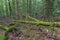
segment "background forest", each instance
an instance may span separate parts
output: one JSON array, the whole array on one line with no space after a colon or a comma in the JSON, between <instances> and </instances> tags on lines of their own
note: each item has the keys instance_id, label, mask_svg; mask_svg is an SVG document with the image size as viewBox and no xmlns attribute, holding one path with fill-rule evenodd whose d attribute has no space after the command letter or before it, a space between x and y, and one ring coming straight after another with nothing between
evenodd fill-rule
<instances>
[{"instance_id":1,"label":"background forest","mask_svg":"<svg viewBox=\"0 0 60 40\"><path fill-rule=\"evenodd\" d=\"M0 17L5 17L18 18L19 20L19 16L21 19L22 15L27 15L25 16L29 15L43 21L60 21L60 17L59 19L60 13L60 0L0 0Z\"/></svg>"}]
</instances>

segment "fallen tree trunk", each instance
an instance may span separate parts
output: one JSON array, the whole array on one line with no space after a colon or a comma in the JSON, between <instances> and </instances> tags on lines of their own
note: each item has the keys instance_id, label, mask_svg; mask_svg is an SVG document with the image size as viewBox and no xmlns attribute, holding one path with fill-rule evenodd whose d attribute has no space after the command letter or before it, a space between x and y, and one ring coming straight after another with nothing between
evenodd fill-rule
<instances>
[{"instance_id":1,"label":"fallen tree trunk","mask_svg":"<svg viewBox=\"0 0 60 40\"><path fill-rule=\"evenodd\" d=\"M27 24L39 25L48 26L59 27L60 27L60 22L49 22L37 21L39 22L32 21L28 21L20 20L16 20L12 22L15 23L15 22Z\"/></svg>"},{"instance_id":2,"label":"fallen tree trunk","mask_svg":"<svg viewBox=\"0 0 60 40\"><path fill-rule=\"evenodd\" d=\"M56 27L60 27L60 22L44 22L37 19L30 16L27 16L31 19L35 21L31 21L21 20L13 20L10 24L20 23L29 24L38 25L47 26ZM11 26L11 28L7 27L2 27L4 26L0 25L0 29L6 30L6 31L12 28Z\"/></svg>"},{"instance_id":3,"label":"fallen tree trunk","mask_svg":"<svg viewBox=\"0 0 60 40\"><path fill-rule=\"evenodd\" d=\"M44 22L37 19L30 16L27 17L31 19L31 20L35 20L34 21L30 21L22 20L14 20L13 23L17 22L21 23L30 24L38 25L49 26L56 27L60 27L60 22Z\"/></svg>"}]
</instances>

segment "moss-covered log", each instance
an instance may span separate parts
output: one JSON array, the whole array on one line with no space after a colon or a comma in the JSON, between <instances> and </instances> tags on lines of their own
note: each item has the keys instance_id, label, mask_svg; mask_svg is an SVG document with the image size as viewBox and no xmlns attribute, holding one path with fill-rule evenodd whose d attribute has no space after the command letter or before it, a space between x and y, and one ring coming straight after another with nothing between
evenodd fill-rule
<instances>
[{"instance_id":1,"label":"moss-covered log","mask_svg":"<svg viewBox=\"0 0 60 40\"><path fill-rule=\"evenodd\" d=\"M37 19L30 16L27 16L31 19L35 21L31 21L21 20L13 20L10 24L22 23L27 24L39 25L47 26L56 27L60 27L60 22L44 22ZM4 27L1 25L0 24L0 28L7 31L14 29L16 27Z\"/></svg>"},{"instance_id":2,"label":"moss-covered log","mask_svg":"<svg viewBox=\"0 0 60 40\"><path fill-rule=\"evenodd\" d=\"M60 22L46 22L40 21L36 22L34 21L30 21L18 20L13 21L15 22L27 24L31 24L38 25L48 26L59 27L60 27Z\"/></svg>"},{"instance_id":3,"label":"moss-covered log","mask_svg":"<svg viewBox=\"0 0 60 40\"><path fill-rule=\"evenodd\" d=\"M1 25L0 24L0 29L5 30L3 31L8 31L12 30L16 28L15 26L9 27L4 27Z\"/></svg>"},{"instance_id":4,"label":"moss-covered log","mask_svg":"<svg viewBox=\"0 0 60 40\"><path fill-rule=\"evenodd\" d=\"M13 23L17 23L16 22L28 24L40 25L47 26L59 27L60 27L60 22L44 22L37 19L30 16L27 16L31 19L35 21L31 21L21 20L13 20L12 24Z\"/></svg>"},{"instance_id":5,"label":"moss-covered log","mask_svg":"<svg viewBox=\"0 0 60 40\"><path fill-rule=\"evenodd\" d=\"M0 24L0 29L7 31L9 28L8 27L4 27L1 25Z\"/></svg>"}]
</instances>

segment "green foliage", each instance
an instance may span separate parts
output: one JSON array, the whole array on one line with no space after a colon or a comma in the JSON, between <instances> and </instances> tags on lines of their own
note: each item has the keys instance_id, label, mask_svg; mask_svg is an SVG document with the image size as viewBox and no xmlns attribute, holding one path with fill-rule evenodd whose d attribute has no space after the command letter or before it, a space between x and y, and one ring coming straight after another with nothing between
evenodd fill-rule
<instances>
[{"instance_id":1,"label":"green foliage","mask_svg":"<svg viewBox=\"0 0 60 40\"><path fill-rule=\"evenodd\" d=\"M48 16L48 18L46 17L46 20L48 19L48 20L50 20L50 18L56 16L60 15L59 13L59 10L60 10L59 5L60 3L59 3L60 1L59 0L48 0L48 3L47 3L48 5L46 5L46 0L0 0L0 15L1 17L5 17L8 16L8 17L16 18L16 19L22 18L22 14L26 15L25 20L27 18L27 15L33 16L31 16L40 19L40 20L44 20L45 16ZM49 9L51 11L47 14L45 13L46 9L48 10ZM51 10L50 9L55 9L53 11ZM47 6L51 6L49 8ZM49 3L50 1L51 3ZM49 9L49 8L51 8ZM46 7L47 7L47 8ZM23 18L24 19L24 18ZM49 18L49 19L48 18ZM51 20L52 20L52 19ZM54 20L54 19L53 20Z\"/></svg>"}]
</instances>

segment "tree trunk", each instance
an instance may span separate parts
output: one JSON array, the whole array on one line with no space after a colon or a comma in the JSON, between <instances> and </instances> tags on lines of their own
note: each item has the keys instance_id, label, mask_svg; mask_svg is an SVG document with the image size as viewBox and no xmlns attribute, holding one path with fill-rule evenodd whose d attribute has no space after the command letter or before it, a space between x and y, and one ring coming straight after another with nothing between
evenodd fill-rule
<instances>
[{"instance_id":1,"label":"tree trunk","mask_svg":"<svg viewBox=\"0 0 60 40\"><path fill-rule=\"evenodd\" d=\"M52 16L54 10L53 5L54 7L54 1L56 0L45 0L45 4L46 2L45 7L45 8L44 12L45 10L44 15L44 20L47 21L52 21L50 19Z\"/></svg>"}]
</instances>

